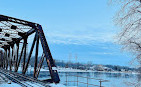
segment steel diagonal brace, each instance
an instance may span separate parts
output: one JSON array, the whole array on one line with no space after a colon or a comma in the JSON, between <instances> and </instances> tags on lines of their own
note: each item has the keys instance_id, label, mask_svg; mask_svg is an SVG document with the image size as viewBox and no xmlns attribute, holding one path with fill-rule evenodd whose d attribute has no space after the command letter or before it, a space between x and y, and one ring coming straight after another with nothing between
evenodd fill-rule
<instances>
[{"instance_id":1,"label":"steel diagonal brace","mask_svg":"<svg viewBox=\"0 0 141 87\"><path fill-rule=\"evenodd\" d=\"M49 69L51 77L51 80L56 83L59 83L60 80L57 70L55 70L51 69L56 67L53 59L50 51L49 47L45 38L44 31L43 33L42 26L40 25L38 25L37 28L39 35L39 36L42 46L45 57L46 58Z\"/></svg>"},{"instance_id":2,"label":"steel diagonal brace","mask_svg":"<svg viewBox=\"0 0 141 87\"><path fill-rule=\"evenodd\" d=\"M27 70L30 60L34 47L36 41L38 37L37 33L36 33L33 41L32 46L30 50L30 51L27 62L24 69L23 74L25 74Z\"/></svg>"}]
</instances>

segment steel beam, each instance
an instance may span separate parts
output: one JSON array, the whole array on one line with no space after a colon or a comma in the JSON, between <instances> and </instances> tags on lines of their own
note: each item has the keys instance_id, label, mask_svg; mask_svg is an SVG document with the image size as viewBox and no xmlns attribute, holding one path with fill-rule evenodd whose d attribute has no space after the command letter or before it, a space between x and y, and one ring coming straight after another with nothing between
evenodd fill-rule
<instances>
[{"instance_id":1,"label":"steel beam","mask_svg":"<svg viewBox=\"0 0 141 87\"><path fill-rule=\"evenodd\" d=\"M17 66L15 72L17 72L19 67L19 65L21 61L22 56L25 44L24 46L24 42L22 48L19 59L17 60L19 60L17 64Z\"/></svg>"},{"instance_id":2,"label":"steel beam","mask_svg":"<svg viewBox=\"0 0 141 87\"><path fill-rule=\"evenodd\" d=\"M10 71L12 71L13 63L14 51L14 44L11 44L12 55L11 56L10 61L11 59L10 64Z\"/></svg>"},{"instance_id":3,"label":"steel beam","mask_svg":"<svg viewBox=\"0 0 141 87\"><path fill-rule=\"evenodd\" d=\"M7 59L6 67L6 71L8 68L8 49L6 49L6 61Z\"/></svg>"},{"instance_id":4,"label":"steel beam","mask_svg":"<svg viewBox=\"0 0 141 87\"><path fill-rule=\"evenodd\" d=\"M27 70L30 60L34 47L36 41L38 36L37 37L37 33L36 33L33 41L32 46L30 50L30 51L27 62L25 66L23 74L25 74Z\"/></svg>"},{"instance_id":5,"label":"steel beam","mask_svg":"<svg viewBox=\"0 0 141 87\"><path fill-rule=\"evenodd\" d=\"M8 67L10 67L10 45L8 48Z\"/></svg>"},{"instance_id":6,"label":"steel beam","mask_svg":"<svg viewBox=\"0 0 141 87\"><path fill-rule=\"evenodd\" d=\"M36 27L36 24L38 23L35 23L23 20L11 17L3 15L0 15L0 21L8 21L20 24L26 25L32 27Z\"/></svg>"},{"instance_id":7,"label":"steel beam","mask_svg":"<svg viewBox=\"0 0 141 87\"><path fill-rule=\"evenodd\" d=\"M43 33L42 26L40 25L38 25L37 30L38 28L39 36L40 40L42 45L43 51L45 55L45 59L46 58L49 69L51 77L51 80L56 83L59 83L60 81L60 80L57 70L53 70L52 67L54 67L55 69L56 66L52 57L49 47L45 38L44 31Z\"/></svg>"},{"instance_id":8,"label":"steel beam","mask_svg":"<svg viewBox=\"0 0 141 87\"><path fill-rule=\"evenodd\" d=\"M27 37L35 32L35 29L33 29L29 30L27 33L26 31L25 37ZM17 38L17 40L11 42L11 44L15 44L15 43L19 42L24 39L24 37L21 37ZM7 45L6 45L1 48L7 48Z\"/></svg>"},{"instance_id":9,"label":"steel beam","mask_svg":"<svg viewBox=\"0 0 141 87\"><path fill-rule=\"evenodd\" d=\"M39 62L38 66L35 77L38 78L40 71L41 68L44 60L44 54L42 54L42 56Z\"/></svg>"},{"instance_id":10,"label":"steel beam","mask_svg":"<svg viewBox=\"0 0 141 87\"><path fill-rule=\"evenodd\" d=\"M27 37L25 37L24 40L24 52L23 65L22 74L24 74L25 64L26 58L26 54L27 42Z\"/></svg>"},{"instance_id":11,"label":"steel beam","mask_svg":"<svg viewBox=\"0 0 141 87\"><path fill-rule=\"evenodd\" d=\"M15 72L16 72L18 60L19 52L19 43L16 43L17 51L16 50L16 55L15 68Z\"/></svg>"},{"instance_id":12,"label":"steel beam","mask_svg":"<svg viewBox=\"0 0 141 87\"><path fill-rule=\"evenodd\" d=\"M34 73L33 77L35 78L36 77L37 67L38 57L38 53L39 43L39 39L38 32L36 32L37 36L36 47L35 58L34 69Z\"/></svg>"}]
</instances>

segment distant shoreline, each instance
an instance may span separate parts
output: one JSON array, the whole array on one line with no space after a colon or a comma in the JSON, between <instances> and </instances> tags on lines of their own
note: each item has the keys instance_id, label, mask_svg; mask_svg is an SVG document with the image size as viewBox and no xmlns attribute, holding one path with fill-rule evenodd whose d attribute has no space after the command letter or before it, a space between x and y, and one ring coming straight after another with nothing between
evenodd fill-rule
<instances>
[{"instance_id":1,"label":"distant shoreline","mask_svg":"<svg viewBox=\"0 0 141 87\"><path fill-rule=\"evenodd\" d=\"M105 71L98 71L86 70L73 69L68 70L66 69L67 70L64 69L62 70L56 70L59 72L69 72L67 73L71 72L69 73L76 72L85 72L83 73L87 72L85 73L90 72L94 72L107 73L119 73L132 74L139 74L141 73L133 72L124 72L112 71L111 72Z\"/></svg>"},{"instance_id":2,"label":"distant shoreline","mask_svg":"<svg viewBox=\"0 0 141 87\"><path fill-rule=\"evenodd\" d=\"M57 72L65 72L69 73L78 72L86 73L90 72L94 72L107 73L119 73L132 74L141 74L137 72L125 72L111 71L100 71L86 70L75 69L69 68L56 68ZM34 67L32 67L27 71L31 72L29 71L34 71ZM47 69L42 69L39 71L50 71Z\"/></svg>"}]
</instances>

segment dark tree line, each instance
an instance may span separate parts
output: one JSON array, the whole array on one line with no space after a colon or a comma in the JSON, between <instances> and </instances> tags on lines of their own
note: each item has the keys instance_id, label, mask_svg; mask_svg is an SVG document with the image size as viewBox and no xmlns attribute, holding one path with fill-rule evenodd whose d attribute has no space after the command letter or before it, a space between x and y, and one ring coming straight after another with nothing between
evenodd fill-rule
<instances>
[{"instance_id":1,"label":"dark tree line","mask_svg":"<svg viewBox=\"0 0 141 87\"><path fill-rule=\"evenodd\" d=\"M76 69L86 70L90 70L91 68L89 67L97 66L97 64L92 64L94 63L89 62L85 64L86 63L82 63L76 62L77 63L71 62L66 62L62 60L54 60L57 67L71 68ZM135 68L131 68L126 66L112 65L103 65L101 66L109 68L115 71L121 71L123 69L126 71L137 71L141 69L139 68L140 69ZM34 64L34 58L36 57L31 57L31 60L30 64L33 68ZM44 68L45 67L47 67L47 64L45 60L43 63ZM39 57L38 59L38 63L39 61L41 57Z\"/></svg>"}]
</instances>

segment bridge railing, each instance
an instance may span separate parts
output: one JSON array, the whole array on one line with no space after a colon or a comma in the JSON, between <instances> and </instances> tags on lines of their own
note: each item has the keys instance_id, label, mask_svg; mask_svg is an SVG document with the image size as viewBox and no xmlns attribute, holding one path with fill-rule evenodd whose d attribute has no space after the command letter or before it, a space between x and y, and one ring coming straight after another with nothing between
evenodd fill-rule
<instances>
[{"instance_id":1,"label":"bridge railing","mask_svg":"<svg viewBox=\"0 0 141 87\"><path fill-rule=\"evenodd\" d=\"M82 87L82 86L79 85L79 84L84 84L83 87L90 87L91 86L91 87L106 87L102 85L103 82L109 82L109 80L104 80L104 79L96 79L96 78L86 77L86 76L80 76L80 75L71 75L71 74L66 73L66 81L65 81L65 84L66 86L69 86L69 83L76 83L76 85L75 85L76 87ZM68 77L70 77L70 78L75 78L75 80L69 80L69 78ZM96 81L100 83L96 85L96 84L94 84ZM93 83L90 80L94 80ZM81 81L83 79L83 81ZM80 80L81 79L81 80ZM89 82L90 81L90 82ZM84 86L85 85L85 86Z\"/></svg>"}]
</instances>

